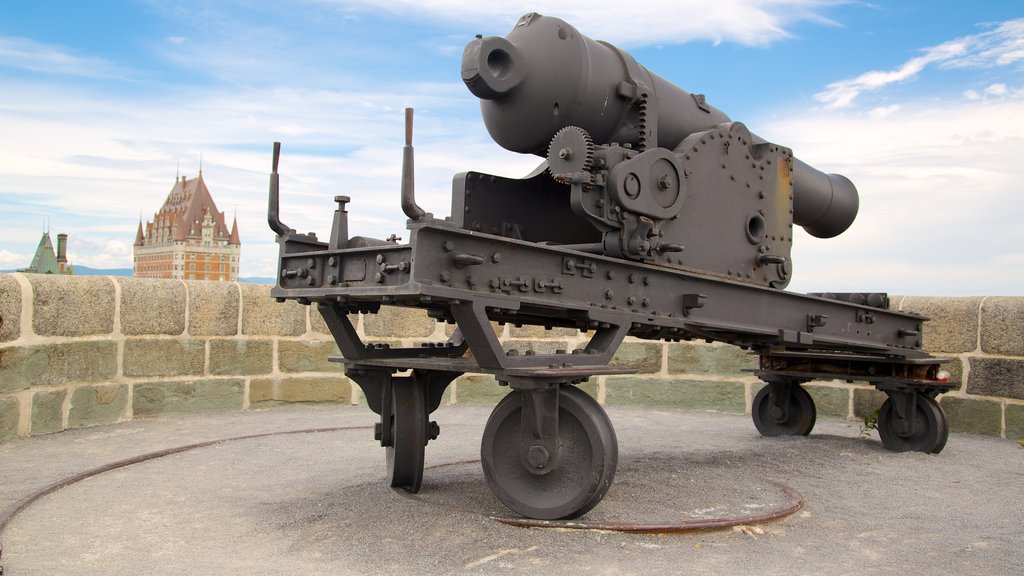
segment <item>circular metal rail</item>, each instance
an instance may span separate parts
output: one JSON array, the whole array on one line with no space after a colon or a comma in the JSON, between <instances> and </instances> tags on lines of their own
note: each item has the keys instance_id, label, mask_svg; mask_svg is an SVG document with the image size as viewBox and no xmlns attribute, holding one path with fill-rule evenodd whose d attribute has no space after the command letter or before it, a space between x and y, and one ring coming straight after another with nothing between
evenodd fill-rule
<instances>
[{"instance_id":1,"label":"circular metal rail","mask_svg":"<svg viewBox=\"0 0 1024 576\"><path fill-rule=\"evenodd\" d=\"M544 520L493 516L486 515L491 519L504 524L521 527L613 531L631 533L677 533L718 530L738 526L762 523L783 518L800 510L804 503L802 496L794 489L786 485L774 483L788 497L788 501L779 507L759 514L719 518L698 519L671 523L655 523L612 521ZM150 452L93 468L58 480L24 497L0 512L0 537L16 516L40 499L61 489L98 475L135 464L201 448L232 442L277 436L361 430L371 430L373 426L315 428L255 434L212 440ZM399 494L418 502L444 506L403 490L394 490ZM480 460L466 460L430 466L429 469L460 465L475 464ZM0 560L4 551L0 542ZM465 513L465 508L451 507ZM0 576L4 575L0 565Z\"/></svg>"}]
</instances>

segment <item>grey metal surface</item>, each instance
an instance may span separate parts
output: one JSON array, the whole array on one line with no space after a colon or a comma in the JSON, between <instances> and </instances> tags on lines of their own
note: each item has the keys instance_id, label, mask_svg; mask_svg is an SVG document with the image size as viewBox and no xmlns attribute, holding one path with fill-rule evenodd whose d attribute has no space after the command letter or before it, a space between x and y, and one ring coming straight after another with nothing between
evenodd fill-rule
<instances>
[{"instance_id":1,"label":"grey metal surface","mask_svg":"<svg viewBox=\"0 0 1024 576\"><path fill-rule=\"evenodd\" d=\"M922 316L885 310L885 294L802 295L782 291L794 274L791 253L794 224L821 238L839 235L854 221L858 208L857 190L845 177L822 173L795 158L789 149L763 140L697 96L668 83L610 44L592 41L561 20L532 13L522 17L506 38L478 36L465 47L461 73L468 88L480 98L484 122L497 144L546 158L532 173L519 180L468 172L453 177L452 216L442 220L424 212L415 202L411 109L406 109L400 206L409 218L409 243L348 237L348 197L338 197L329 242L292 231L279 220L278 145L274 148L268 219L280 245L280 275L271 295L317 306L347 363L346 374L361 387L371 409L380 416L377 439L387 449L390 485L416 492L420 485L423 445L434 438L428 419L450 382L464 372L488 372L524 399L511 425L496 417L484 432L492 447L485 460L522 462L523 469L494 467L490 482L515 512L545 518L571 517L589 510L604 493L556 503L546 497L564 488L554 478L611 478L598 458L573 460L580 466L560 471L556 455L563 440L588 441L603 435L561 431L558 389L603 373L624 338L723 341L759 354L758 376L769 384L756 411L758 427L765 435L805 435L814 427L814 404L800 385L816 377L867 381L891 396L882 438L890 448L940 452L948 432L943 414L932 398L955 385L938 374L940 361L921 351ZM417 307L459 328L447 342L430 342L420 349L364 345L348 317L353 312L376 313L382 305ZM518 355L502 348L491 322L577 328L592 337L578 350ZM602 429L598 411L579 410L583 428ZM615 444L592 440L613 455Z\"/></svg>"}]
</instances>

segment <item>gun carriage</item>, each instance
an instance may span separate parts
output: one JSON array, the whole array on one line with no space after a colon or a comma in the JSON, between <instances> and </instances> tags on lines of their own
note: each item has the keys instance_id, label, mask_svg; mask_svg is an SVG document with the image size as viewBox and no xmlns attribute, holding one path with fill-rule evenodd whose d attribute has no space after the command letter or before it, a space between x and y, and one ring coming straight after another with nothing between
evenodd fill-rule
<instances>
[{"instance_id":1,"label":"gun carriage","mask_svg":"<svg viewBox=\"0 0 1024 576\"><path fill-rule=\"evenodd\" d=\"M401 204L408 219L408 244L348 235L346 196L338 196L329 240L291 230L279 220L279 145L275 142L268 219L280 245L279 280L271 295L316 306L337 342L347 375L362 388L370 409L381 416L375 435L385 449L389 485L417 493L423 477L425 445L440 432L430 418L448 385L462 373L490 373L511 391L495 407L484 431L480 455L486 480L498 498L516 513L542 520L583 515L600 501L612 482L617 462L616 432L601 405L574 385L594 376L635 372L608 366L624 337L673 341L697 339L737 345L760 356L755 374L767 384L753 399L752 414L757 431L767 436L809 434L815 423L815 404L802 384L815 379L866 381L888 395L877 423L886 448L937 453L944 447L949 430L935 396L956 386L921 347L922 316L888 310L887 295L845 293L806 295L783 291L794 271L790 255L794 224L822 239L839 235L854 221L858 208L857 189L843 176L821 172L795 158L788 148L763 140L698 96L670 84L612 45L591 40L562 20L528 13L506 37L478 37L465 46L461 78L480 101L484 121L495 142L508 149L545 158L534 172L519 180L470 171L454 176L451 217L440 219L420 209L413 194L412 111L407 109ZM348 314L377 312L381 306L414 307L458 327L449 339L414 349L362 343ZM576 328L591 336L584 348L550 354L506 352L490 323Z\"/></svg>"}]
</instances>

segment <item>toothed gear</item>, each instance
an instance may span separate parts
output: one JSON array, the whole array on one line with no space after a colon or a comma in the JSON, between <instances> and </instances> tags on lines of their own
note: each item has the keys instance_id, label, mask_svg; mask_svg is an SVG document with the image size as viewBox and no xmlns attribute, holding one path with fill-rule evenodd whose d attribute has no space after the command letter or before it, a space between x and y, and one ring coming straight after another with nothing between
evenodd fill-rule
<instances>
[{"instance_id":1,"label":"toothed gear","mask_svg":"<svg viewBox=\"0 0 1024 576\"><path fill-rule=\"evenodd\" d=\"M595 149L593 140L587 131L577 126L567 126L556 133L549 146L547 158L551 175L570 174L588 171L593 167Z\"/></svg>"}]
</instances>

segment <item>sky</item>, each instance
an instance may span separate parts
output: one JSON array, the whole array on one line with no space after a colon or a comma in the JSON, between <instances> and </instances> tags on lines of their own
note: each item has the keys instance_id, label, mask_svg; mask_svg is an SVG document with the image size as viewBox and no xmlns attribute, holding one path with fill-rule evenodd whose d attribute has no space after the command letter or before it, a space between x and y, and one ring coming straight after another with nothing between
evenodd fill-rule
<instances>
[{"instance_id":1,"label":"sky","mask_svg":"<svg viewBox=\"0 0 1024 576\"><path fill-rule=\"evenodd\" d=\"M238 0L97 0L4 2L0 24L0 270L27 267L43 231L67 232L70 263L97 268L130 268L136 228L158 210L180 174L194 179L200 168L219 209L238 221L242 244L241 277L274 277L278 247L266 223L266 196L273 141L281 141L281 219L290 227L328 237L335 195L348 194L352 235L407 237L399 200L404 107L415 107L417 201L436 216L449 215L452 175L471 170L521 178L541 160L502 149L489 138L480 118L478 102L459 79L462 49L476 34L504 36L527 11L563 18L585 35L623 47L644 66L688 91L706 94L708 101L762 137L792 149L797 157L824 171L845 174L860 189L860 214L849 231L834 239L818 239L799 231L794 239L792 291L870 291L922 295L1024 295L1024 2L1001 0L912 0L863 2L836 0L648 0L644 2L425 0L281 0L255 3Z\"/></svg>"}]
</instances>

